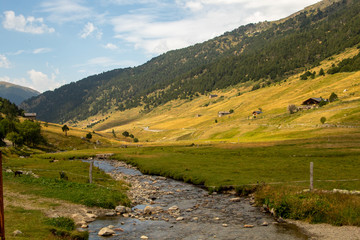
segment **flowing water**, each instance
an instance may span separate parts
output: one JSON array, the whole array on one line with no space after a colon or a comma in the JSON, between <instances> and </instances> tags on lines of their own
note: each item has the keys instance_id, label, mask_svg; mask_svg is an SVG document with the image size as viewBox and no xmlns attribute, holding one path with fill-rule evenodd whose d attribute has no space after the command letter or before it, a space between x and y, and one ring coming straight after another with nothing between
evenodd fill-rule
<instances>
[{"instance_id":1,"label":"flowing water","mask_svg":"<svg viewBox=\"0 0 360 240\"><path fill-rule=\"evenodd\" d=\"M119 216L99 218L89 225L90 239L139 239L144 235L151 239L182 239L195 240L222 239L226 240L237 239L308 239L308 237L295 226L287 223L278 223L268 214L261 212L258 207L252 207L248 198L241 198L234 201L235 196L228 194L210 194L205 190L193 185L161 177L144 175L139 171L120 162L106 160L102 161L94 161L94 165L109 173L114 177L125 178L130 182L135 190L132 197L136 205L132 207L133 213L128 217ZM100 229L112 225L118 230L115 236L105 238L97 235ZM144 215L143 210L146 206L157 207L158 211L150 215ZM169 211L168 208L175 206L176 211ZM245 228L244 225L252 225L252 228Z\"/></svg>"}]
</instances>

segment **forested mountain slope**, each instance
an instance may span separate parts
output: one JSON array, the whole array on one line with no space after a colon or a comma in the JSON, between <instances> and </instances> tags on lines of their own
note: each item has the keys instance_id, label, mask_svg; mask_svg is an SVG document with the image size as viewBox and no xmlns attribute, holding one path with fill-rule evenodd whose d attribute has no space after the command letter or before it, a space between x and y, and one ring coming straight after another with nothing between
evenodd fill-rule
<instances>
[{"instance_id":1,"label":"forested mountain slope","mask_svg":"<svg viewBox=\"0 0 360 240\"><path fill-rule=\"evenodd\" d=\"M325 59L359 43L360 39L360 1L343 0L339 1L324 1L319 4L291 16L281 21L245 25L212 40L186 48L169 52L159 56L136 68L119 69L92 76L77 82L66 85L51 92L46 92L23 103L22 107L28 111L37 112L40 119L45 121L60 122L85 119L100 112L104 113L110 110L122 110L140 106L146 111L150 110L173 99L184 98L192 99L207 92L250 81L254 85L254 89L279 81L294 73L300 72L309 67L315 66Z\"/></svg>"}]
</instances>

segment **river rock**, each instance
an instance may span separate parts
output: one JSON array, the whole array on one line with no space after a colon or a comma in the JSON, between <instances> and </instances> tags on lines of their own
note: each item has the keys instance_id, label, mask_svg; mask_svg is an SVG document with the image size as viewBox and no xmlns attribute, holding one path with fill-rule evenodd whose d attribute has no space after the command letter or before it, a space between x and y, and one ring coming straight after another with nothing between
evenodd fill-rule
<instances>
[{"instance_id":1,"label":"river rock","mask_svg":"<svg viewBox=\"0 0 360 240\"><path fill-rule=\"evenodd\" d=\"M149 215L153 214L155 212L154 208L150 206L146 206L144 209L144 214Z\"/></svg>"},{"instance_id":2,"label":"river rock","mask_svg":"<svg viewBox=\"0 0 360 240\"><path fill-rule=\"evenodd\" d=\"M255 226L253 225L248 224L244 225L244 228L253 228Z\"/></svg>"},{"instance_id":3,"label":"river rock","mask_svg":"<svg viewBox=\"0 0 360 240\"><path fill-rule=\"evenodd\" d=\"M184 217L179 217L175 220L178 221L183 221L184 219Z\"/></svg>"},{"instance_id":4,"label":"river rock","mask_svg":"<svg viewBox=\"0 0 360 240\"><path fill-rule=\"evenodd\" d=\"M89 213L85 215L89 218L95 219L97 216L97 215Z\"/></svg>"},{"instance_id":5,"label":"river rock","mask_svg":"<svg viewBox=\"0 0 360 240\"><path fill-rule=\"evenodd\" d=\"M115 216L118 214L114 211L110 212L105 213L105 216Z\"/></svg>"},{"instance_id":6,"label":"river rock","mask_svg":"<svg viewBox=\"0 0 360 240\"><path fill-rule=\"evenodd\" d=\"M228 224L222 224L223 227L228 227Z\"/></svg>"},{"instance_id":7,"label":"river rock","mask_svg":"<svg viewBox=\"0 0 360 240\"><path fill-rule=\"evenodd\" d=\"M241 200L242 199L238 197L236 198L232 198L231 197L230 202L240 202Z\"/></svg>"},{"instance_id":8,"label":"river rock","mask_svg":"<svg viewBox=\"0 0 360 240\"><path fill-rule=\"evenodd\" d=\"M98 233L99 236L111 236L115 234L115 233L116 232L111 229L107 227L105 227L101 229Z\"/></svg>"},{"instance_id":9,"label":"river rock","mask_svg":"<svg viewBox=\"0 0 360 240\"><path fill-rule=\"evenodd\" d=\"M268 226L268 221L267 223L266 221L262 223L261 226Z\"/></svg>"},{"instance_id":10,"label":"river rock","mask_svg":"<svg viewBox=\"0 0 360 240\"><path fill-rule=\"evenodd\" d=\"M140 237L140 239L147 240L148 238L148 237L144 235Z\"/></svg>"},{"instance_id":11,"label":"river rock","mask_svg":"<svg viewBox=\"0 0 360 240\"><path fill-rule=\"evenodd\" d=\"M122 205L118 206L115 208L115 211L120 213L121 214L128 212L126 211L126 207L124 206L120 206Z\"/></svg>"},{"instance_id":12,"label":"river rock","mask_svg":"<svg viewBox=\"0 0 360 240\"><path fill-rule=\"evenodd\" d=\"M116 227L113 225L109 225L107 228L112 229Z\"/></svg>"},{"instance_id":13,"label":"river rock","mask_svg":"<svg viewBox=\"0 0 360 240\"><path fill-rule=\"evenodd\" d=\"M171 211L175 211L179 210L179 207L175 205L171 207L167 210Z\"/></svg>"}]
</instances>

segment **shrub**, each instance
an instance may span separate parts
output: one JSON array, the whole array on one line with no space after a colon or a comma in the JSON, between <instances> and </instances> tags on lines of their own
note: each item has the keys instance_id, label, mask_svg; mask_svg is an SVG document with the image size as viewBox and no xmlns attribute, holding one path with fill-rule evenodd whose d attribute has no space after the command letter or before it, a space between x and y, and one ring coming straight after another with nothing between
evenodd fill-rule
<instances>
[{"instance_id":1,"label":"shrub","mask_svg":"<svg viewBox=\"0 0 360 240\"><path fill-rule=\"evenodd\" d=\"M63 217L59 217L55 218L49 218L45 220L45 222L46 224L51 226L56 227L69 231L71 231L75 229L75 224L73 220L69 218Z\"/></svg>"},{"instance_id":2,"label":"shrub","mask_svg":"<svg viewBox=\"0 0 360 240\"><path fill-rule=\"evenodd\" d=\"M67 174L63 171L61 171L60 173L59 171L60 177L60 179L67 180L68 180L68 178Z\"/></svg>"},{"instance_id":3,"label":"shrub","mask_svg":"<svg viewBox=\"0 0 360 240\"><path fill-rule=\"evenodd\" d=\"M292 105L288 105L288 110L290 114L293 114L297 112L298 110L298 109L295 105L291 104Z\"/></svg>"},{"instance_id":4,"label":"shrub","mask_svg":"<svg viewBox=\"0 0 360 240\"><path fill-rule=\"evenodd\" d=\"M336 94L333 92L332 92L329 98L330 103L331 102L335 102L334 101L338 100L338 98L337 94Z\"/></svg>"},{"instance_id":5,"label":"shrub","mask_svg":"<svg viewBox=\"0 0 360 240\"><path fill-rule=\"evenodd\" d=\"M130 133L129 135L129 132L125 131L121 134L125 137L129 137Z\"/></svg>"},{"instance_id":6,"label":"shrub","mask_svg":"<svg viewBox=\"0 0 360 240\"><path fill-rule=\"evenodd\" d=\"M229 110L230 113L234 113L234 110L232 109Z\"/></svg>"},{"instance_id":7,"label":"shrub","mask_svg":"<svg viewBox=\"0 0 360 240\"><path fill-rule=\"evenodd\" d=\"M323 125L326 121L326 117L321 117L320 120L320 121Z\"/></svg>"},{"instance_id":8,"label":"shrub","mask_svg":"<svg viewBox=\"0 0 360 240\"><path fill-rule=\"evenodd\" d=\"M92 137L92 134L90 132L86 134L86 137L89 141Z\"/></svg>"},{"instance_id":9,"label":"shrub","mask_svg":"<svg viewBox=\"0 0 360 240\"><path fill-rule=\"evenodd\" d=\"M134 138L133 141L135 142L139 142L138 138Z\"/></svg>"}]
</instances>

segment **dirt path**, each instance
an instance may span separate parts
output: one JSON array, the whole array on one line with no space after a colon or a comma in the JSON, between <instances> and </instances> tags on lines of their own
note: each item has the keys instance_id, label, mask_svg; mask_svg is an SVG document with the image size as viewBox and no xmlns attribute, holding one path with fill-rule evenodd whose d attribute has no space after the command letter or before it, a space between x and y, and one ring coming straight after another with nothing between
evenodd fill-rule
<instances>
[{"instance_id":1,"label":"dirt path","mask_svg":"<svg viewBox=\"0 0 360 240\"><path fill-rule=\"evenodd\" d=\"M39 210L43 212L47 217L58 217L60 216L72 218L74 219L76 223L81 224L85 222L90 222L94 220L98 216L103 216L108 210L103 209L94 207L88 207L83 205L71 203L66 201L51 198L47 198L34 195L26 195L15 192L5 187L4 192L4 208L11 206L18 207L28 210Z\"/></svg>"}]
</instances>

